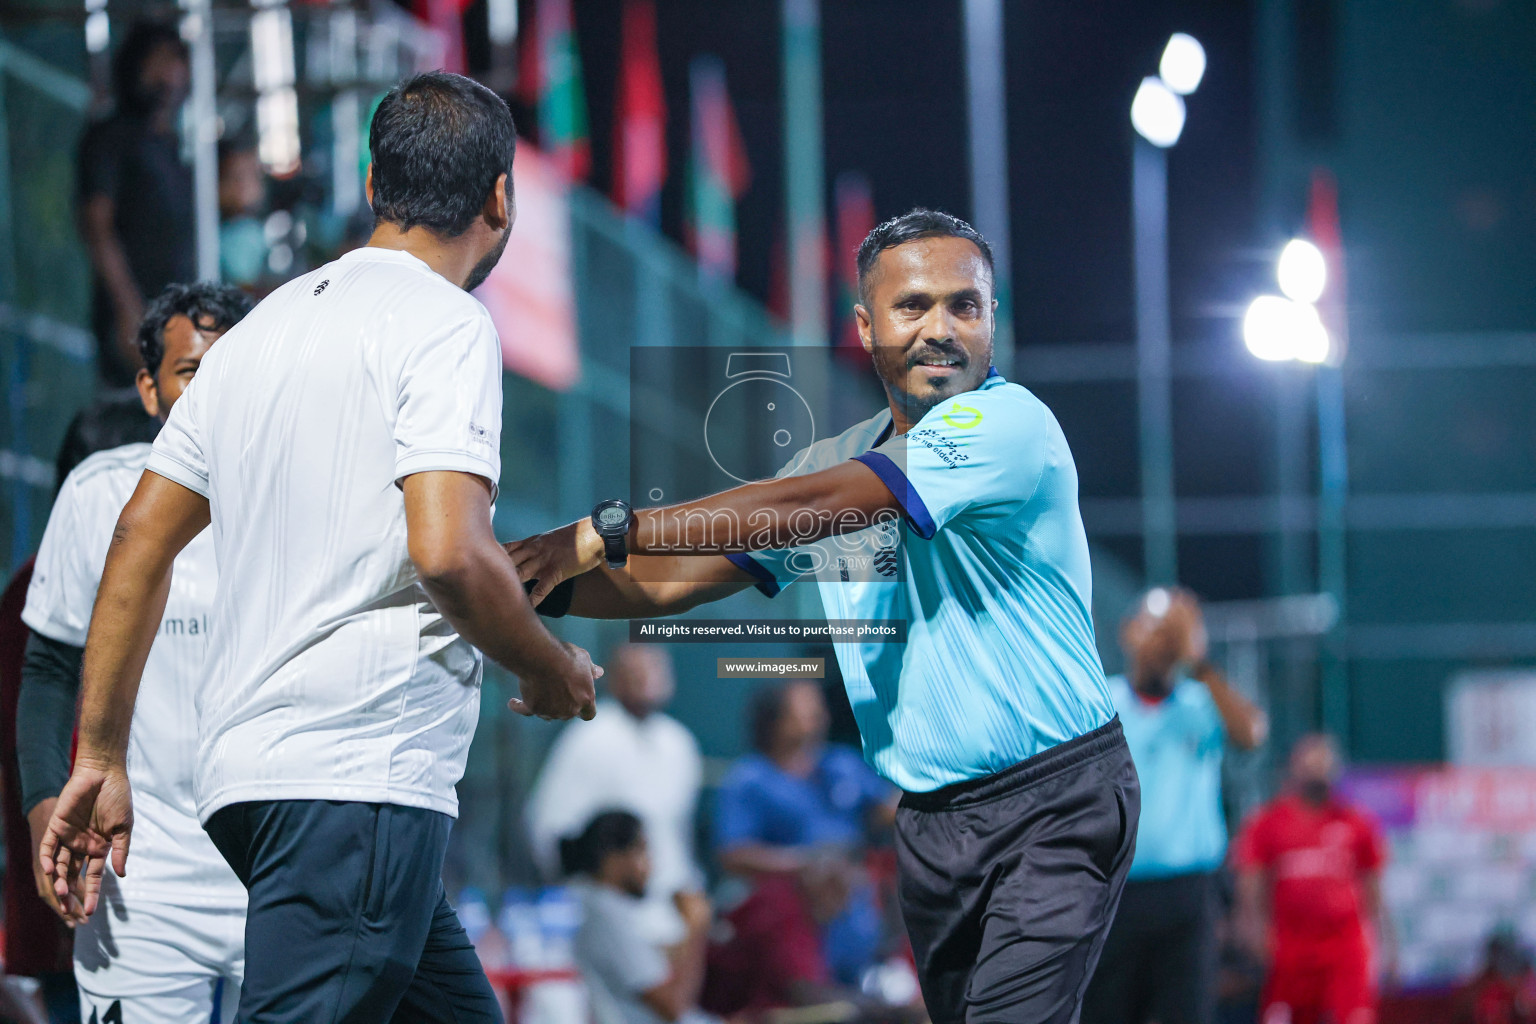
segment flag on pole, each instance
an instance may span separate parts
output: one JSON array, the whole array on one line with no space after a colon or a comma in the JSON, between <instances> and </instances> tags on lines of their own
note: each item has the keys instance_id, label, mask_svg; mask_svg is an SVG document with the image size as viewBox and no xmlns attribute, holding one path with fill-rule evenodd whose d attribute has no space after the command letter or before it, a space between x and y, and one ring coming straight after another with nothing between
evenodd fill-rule
<instances>
[{"instance_id":1,"label":"flag on pole","mask_svg":"<svg viewBox=\"0 0 1536 1024\"><path fill-rule=\"evenodd\" d=\"M586 178L590 164L588 126L580 57L575 36L571 0L536 0L532 28L523 33L524 44L520 52L518 92L521 100L536 111L540 145L562 171L573 180Z\"/></svg>"},{"instance_id":2,"label":"flag on pole","mask_svg":"<svg viewBox=\"0 0 1536 1024\"><path fill-rule=\"evenodd\" d=\"M667 174L666 106L657 44L656 11L653 0L625 0L622 17L622 53L614 136L614 169L612 198L617 206L655 226L659 223L661 193Z\"/></svg>"},{"instance_id":3,"label":"flag on pole","mask_svg":"<svg viewBox=\"0 0 1536 1024\"><path fill-rule=\"evenodd\" d=\"M835 181L835 232L836 244L833 271L838 297L835 319L834 346L844 355L863 365L868 363L859 337L853 307L859 302L856 257L859 246L876 225L876 213L870 184L866 175L859 171L845 171Z\"/></svg>"},{"instance_id":4,"label":"flag on pole","mask_svg":"<svg viewBox=\"0 0 1536 1024\"><path fill-rule=\"evenodd\" d=\"M727 93L723 61L713 55L696 56L690 66L691 120L691 152L688 189L688 240L704 279L720 283L735 283L737 252L735 203L750 184L750 170L734 113Z\"/></svg>"}]
</instances>

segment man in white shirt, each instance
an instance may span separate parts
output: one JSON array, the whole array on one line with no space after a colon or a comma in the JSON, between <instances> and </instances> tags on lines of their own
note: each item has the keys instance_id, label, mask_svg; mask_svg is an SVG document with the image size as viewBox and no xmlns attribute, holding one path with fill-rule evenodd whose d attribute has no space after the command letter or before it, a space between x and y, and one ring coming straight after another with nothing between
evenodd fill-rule
<instances>
[{"instance_id":1,"label":"man in white shirt","mask_svg":"<svg viewBox=\"0 0 1536 1024\"><path fill-rule=\"evenodd\" d=\"M211 532L204 530L178 555L165 613L146 662L130 740L128 768L141 811L133 877L103 874L103 895L112 911L86 918L72 899L62 906L42 883L41 895L75 930L74 964L83 1020L184 1021L232 1020L243 969L246 890L199 825L193 794L197 740L194 706L201 680L217 577ZM69 774L82 648L115 523L151 455L149 443L131 443L89 456L65 478L49 517L21 617L30 630L18 702L17 752L23 808L37 844ZM232 286L175 284L153 300L140 327L138 386L145 412L162 422L194 376L209 347L251 309L250 299Z\"/></svg>"},{"instance_id":2,"label":"man in white shirt","mask_svg":"<svg viewBox=\"0 0 1536 1024\"><path fill-rule=\"evenodd\" d=\"M249 893L241 1021L482 1021L499 1019L493 994L442 890L441 863L479 702L480 650L521 676L520 713L556 718L594 715L593 668L584 651L557 641L543 628L491 526L501 437L500 345L486 311L468 294L494 267L512 224L513 123L503 100L467 78L435 71L408 80L385 96L372 119L368 195L377 223L369 244L276 290L211 352L155 443L147 469L116 525L85 652L78 757L40 847L40 859L60 895L74 890L87 914L95 909L104 856L123 874L133 816L123 757L140 671L160 616L174 555L211 522L219 577L198 717L197 805L204 826Z\"/></svg>"},{"instance_id":3,"label":"man in white shirt","mask_svg":"<svg viewBox=\"0 0 1536 1024\"><path fill-rule=\"evenodd\" d=\"M535 856L548 877L559 878L558 842L579 832L599 811L626 810L640 817L647 835L652 869L641 914L646 937L658 945L671 945L683 939L684 925L673 896L702 890L702 876L693 857L695 816L702 779L702 763L697 741L688 729L662 711L674 697L675 681L670 657L660 646L631 644L618 647L605 660L610 698L599 703L600 713L593 722L568 725L554 743L528 801L528 825Z\"/></svg>"}]
</instances>

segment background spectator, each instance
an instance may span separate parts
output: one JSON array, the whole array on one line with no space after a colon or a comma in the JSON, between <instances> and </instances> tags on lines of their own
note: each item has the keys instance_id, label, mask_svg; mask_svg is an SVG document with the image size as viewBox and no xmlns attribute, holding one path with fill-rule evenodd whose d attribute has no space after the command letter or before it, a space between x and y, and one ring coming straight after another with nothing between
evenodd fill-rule
<instances>
[{"instance_id":1,"label":"background spectator","mask_svg":"<svg viewBox=\"0 0 1536 1024\"><path fill-rule=\"evenodd\" d=\"M833 978L847 984L858 984L861 973L877 959L881 938L881 917L873 887L857 867L872 830L889 826L894 809L894 790L873 772L854 749L826 742L829 715L819 684L804 680L758 691L751 708L751 738L755 751L736 762L721 785L716 804L715 841L720 864L726 871L760 883L763 876L823 871L828 860L841 861L851 894L842 912L821 923L824 949Z\"/></svg>"},{"instance_id":2,"label":"background spectator","mask_svg":"<svg viewBox=\"0 0 1536 1024\"><path fill-rule=\"evenodd\" d=\"M550 878L559 875L557 842L584 827L600 809L615 808L631 812L644 822L652 867L644 917L646 932L657 943L673 943L683 938L685 921L677 913L674 897L681 892L699 892L703 879L693 857L694 822L702 776L702 764L697 742L686 728L662 711L672 699L676 685L669 655L656 645L624 645L612 651L605 661L608 698L599 703L599 713L593 721L572 723L557 737L528 801L527 818L536 859Z\"/></svg>"},{"instance_id":3,"label":"background spectator","mask_svg":"<svg viewBox=\"0 0 1536 1024\"><path fill-rule=\"evenodd\" d=\"M1529 952L1522 947L1518 934L1511 928L1503 927L1488 937L1483 965L1475 977L1457 993L1457 1024L1536 1024L1536 973L1533 969Z\"/></svg>"},{"instance_id":4,"label":"background spectator","mask_svg":"<svg viewBox=\"0 0 1536 1024\"><path fill-rule=\"evenodd\" d=\"M1290 753L1288 791L1257 810L1244 826L1233 848L1238 873L1239 927L1261 961L1270 965L1260 1010L1263 1024L1333 1019L1338 1024L1374 1024L1377 992L1373 956L1376 937L1390 941L1380 897L1379 876L1385 861L1384 842L1376 823L1335 799L1332 790L1341 766L1334 740L1315 733L1299 740Z\"/></svg>"},{"instance_id":5,"label":"background spectator","mask_svg":"<svg viewBox=\"0 0 1536 1024\"><path fill-rule=\"evenodd\" d=\"M562 868L576 878L572 885L582 906L583 920L575 942L576 964L588 986L595 1024L653 1024L657 1021L701 1020L697 1005L704 974L706 941L711 919L709 903L697 893L679 892L672 897L687 929L681 942L666 951L645 935L642 906L651 879L651 862L645 829L639 817L627 811L607 811L595 816L577 836L560 841Z\"/></svg>"},{"instance_id":6,"label":"background spectator","mask_svg":"<svg viewBox=\"0 0 1536 1024\"><path fill-rule=\"evenodd\" d=\"M1219 869L1225 859L1227 838L1222 806L1221 767L1225 743L1249 750L1262 742L1268 730L1265 715L1232 687L1207 657L1207 637L1198 601L1187 590L1158 588L1146 592L1122 625L1121 641L1127 660L1127 674L1108 681L1141 782L1142 810L1136 849L1129 879L1084 1006L1083 1020L1089 1024L1208 1024L1214 1014Z\"/></svg>"},{"instance_id":7,"label":"background spectator","mask_svg":"<svg viewBox=\"0 0 1536 1024\"><path fill-rule=\"evenodd\" d=\"M103 381L113 388L131 386L139 362L134 339L147 300L169 284L197 278L192 173L181 161L176 119L188 90L190 73L186 47L173 25L140 21L130 27L112 65L115 107L109 117L89 125L80 142L77 167L77 204L80 228L93 271L92 326L98 342L98 370Z\"/></svg>"},{"instance_id":8,"label":"background spectator","mask_svg":"<svg viewBox=\"0 0 1536 1024\"><path fill-rule=\"evenodd\" d=\"M267 272L268 247L261 215L264 211L267 195L266 177L254 147L246 142L226 139L219 144L218 163L218 193L220 217L220 264L223 280L247 289L254 288Z\"/></svg>"}]
</instances>

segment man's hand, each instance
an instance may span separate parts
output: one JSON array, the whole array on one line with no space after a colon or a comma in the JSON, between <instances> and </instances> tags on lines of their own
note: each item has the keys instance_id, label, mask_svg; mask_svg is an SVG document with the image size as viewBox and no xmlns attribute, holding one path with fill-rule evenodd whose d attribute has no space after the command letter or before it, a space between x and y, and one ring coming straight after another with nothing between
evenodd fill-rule
<instances>
[{"instance_id":1,"label":"man's hand","mask_svg":"<svg viewBox=\"0 0 1536 1024\"><path fill-rule=\"evenodd\" d=\"M125 875L133 818L130 787L124 765L95 764L82 755L58 800L39 844L38 861L44 876L51 881L54 896L67 907L72 896L79 903L81 918L91 916L97 905L106 856L110 852L115 873Z\"/></svg>"},{"instance_id":2,"label":"man's hand","mask_svg":"<svg viewBox=\"0 0 1536 1024\"><path fill-rule=\"evenodd\" d=\"M513 711L526 717L537 717L547 720L563 720L575 717L590 720L595 717L595 680L604 674L602 667L594 664L586 650L569 642L559 641L583 672L564 684L557 682L554 686L522 689L523 696L511 699L507 706Z\"/></svg>"},{"instance_id":3,"label":"man's hand","mask_svg":"<svg viewBox=\"0 0 1536 1024\"><path fill-rule=\"evenodd\" d=\"M690 936L705 934L712 925L712 907L710 901L703 893L694 891L680 891L673 894L673 902L681 917Z\"/></svg>"},{"instance_id":4,"label":"man's hand","mask_svg":"<svg viewBox=\"0 0 1536 1024\"><path fill-rule=\"evenodd\" d=\"M512 559L521 579L535 581L535 586L529 596L531 605L538 606L559 583L597 568L603 562L604 545L588 517L552 531L506 544L505 548Z\"/></svg>"},{"instance_id":5,"label":"man's hand","mask_svg":"<svg viewBox=\"0 0 1536 1024\"><path fill-rule=\"evenodd\" d=\"M31 842L31 863L38 897L68 925L72 928L86 919L79 901L70 896L62 903L54 891L51 877L43 871L38 855L41 842L54 812L57 798L47 798L36 804L27 816Z\"/></svg>"}]
</instances>

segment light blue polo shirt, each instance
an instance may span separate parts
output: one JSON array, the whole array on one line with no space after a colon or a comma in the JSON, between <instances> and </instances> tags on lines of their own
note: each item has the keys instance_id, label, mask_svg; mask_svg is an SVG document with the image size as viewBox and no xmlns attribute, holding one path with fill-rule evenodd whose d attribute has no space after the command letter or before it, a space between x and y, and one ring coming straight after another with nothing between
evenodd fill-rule
<instances>
[{"instance_id":1,"label":"light blue polo shirt","mask_svg":"<svg viewBox=\"0 0 1536 1024\"><path fill-rule=\"evenodd\" d=\"M1221 803L1221 769L1226 732L1209 689L1197 681L1180 680L1166 698L1154 703L1139 697L1124 676L1115 676L1108 681L1141 783L1141 813L1136 849L1129 878L1144 880L1215 870L1223 862L1228 838Z\"/></svg>"},{"instance_id":2,"label":"light blue polo shirt","mask_svg":"<svg viewBox=\"0 0 1536 1024\"><path fill-rule=\"evenodd\" d=\"M1067 442L1053 415L1033 394L993 373L979 389L938 404L904 436L890 437L889 409L834 437L818 441L792 458L780 476L818 472L851 459L863 461L890 487L906 514L893 522L796 548L729 556L769 595L803 575L814 575L828 619L899 619L908 622L906 643L836 643L834 647L863 740L865 758L882 776L908 792L925 792L994 773L1108 723L1115 713L1094 643L1088 547L1077 503L1078 480Z\"/></svg>"}]
</instances>

